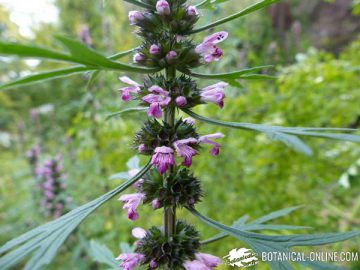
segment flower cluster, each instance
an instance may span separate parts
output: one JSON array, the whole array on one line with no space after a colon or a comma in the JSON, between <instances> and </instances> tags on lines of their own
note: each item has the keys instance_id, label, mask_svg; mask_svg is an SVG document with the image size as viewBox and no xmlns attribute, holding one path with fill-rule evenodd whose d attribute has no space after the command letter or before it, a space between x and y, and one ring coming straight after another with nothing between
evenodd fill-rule
<instances>
[{"instance_id":1,"label":"flower cluster","mask_svg":"<svg viewBox=\"0 0 360 270\"><path fill-rule=\"evenodd\" d=\"M123 101L138 100L142 106L149 107L148 114L150 117L159 118L163 116L162 110L169 107L186 108L191 108L200 104L214 103L222 109L224 105L225 93L224 89L228 84L224 82L220 82L200 89L197 88L196 82L184 75L174 80L170 81L166 80L161 74L160 76L150 77L144 81L144 86L138 83L125 76L120 77L120 80L129 86L119 88Z\"/></svg>"},{"instance_id":2,"label":"flower cluster","mask_svg":"<svg viewBox=\"0 0 360 270\"><path fill-rule=\"evenodd\" d=\"M42 192L42 206L45 210L45 215L49 217L51 216L57 218L69 210L69 204L71 203L72 199L65 194L66 188L66 177L63 173L62 159L61 155L57 155L56 158L46 160L42 163L37 166L36 171L37 176L39 180L39 186Z\"/></svg>"},{"instance_id":3,"label":"flower cluster","mask_svg":"<svg viewBox=\"0 0 360 270\"><path fill-rule=\"evenodd\" d=\"M163 267L167 267L170 269L202 270L210 270L218 266L222 262L219 258L212 255L198 252L200 245L198 232L191 226L182 221L177 221L175 232L172 238L166 237L161 229L153 227L148 231L138 228L133 229L133 236L139 239L136 243L136 248L135 253L128 253L120 254L117 259L123 262L119 265L127 270L131 270L140 265L144 265L148 266L148 269L155 269Z\"/></svg>"},{"instance_id":4,"label":"flower cluster","mask_svg":"<svg viewBox=\"0 0 360 270\"><path fill-rule=\"evenodd\" d=\"M120 81L126 85L119 89L123 101L137 101L140 105L148 108L147 113L149 117L135 137L134 147L140 154L151 156L150 162L153 167L139 180L134 185L136 192L131 194L124 194L119 198L128 214L129 220L136 221L139 217L138 208L141 203L150 204L155 209L163 208L167 210L182 207L192 208L202 199L202 191L200 181L187 169L192 165L194 156L199 155L202 146L211 145L210 154L214 156L219 154L221 145L215 140L225 136L220 133L200 135L196 132L193 118L175 120L176 109L189 109L202 104L214 103L220 108L224 108L225 89L228 84L222 81L205 87L199 87L197 81L184 74L177 76L177 72L192 74L189 69L221 60L223 53L218 44L227 39L229 33L222 31L206 36L201 43L196 43L188 37L199 18L199 12L195 6L187 5L185 0L142 0L145 5L152 7L143 11L131 11L128 16L130 24L138 27L136 33L145 40L133 56L133 62L138 65L166 69L165 74L154 74L146 78L143 83L139 83L125 76L119 77ZM152 269L161 268L195 270L210 270L218 266L222 261L217 257L199 252L200 245L198 232L191 226L181 221L176 222L174 217L170 230L169 222L163 227L154 227L147 231L137 228L132 232L139 240L136 244L136 253L121 254L117 259L121 261L120 266L127 270L131 270L140 264ZM127 174L134 176L139 170L135 169Z\"/></svg>"}]
</instances>

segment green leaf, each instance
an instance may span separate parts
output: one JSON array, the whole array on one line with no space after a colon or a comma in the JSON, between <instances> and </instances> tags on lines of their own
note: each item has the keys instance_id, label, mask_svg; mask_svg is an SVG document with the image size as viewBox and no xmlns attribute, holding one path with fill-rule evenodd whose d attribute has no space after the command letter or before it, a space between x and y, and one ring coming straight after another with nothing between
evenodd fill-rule
<instances>
[{"instance_id":1,"label":"green leaf","mask_svg":"<svg viewBox=\"0 0 360 270\"><path fill-rule=\"evenodd\" d=\"M113 254L109 248L105 245L99 243L91 239L90 244L90 248L91 256L96 262L103 263L111 267L118 268L118 264L120 264L113 258L115 258Z\"/></svg>"},{"instance_id":2,"label":"green leaf","mask_svg":"<svg viewBox=\"0 0 360 270\"><path fill-rule=\"evenodd\" d=\"M149 73L156 72L160 70L160 68L148 68L133 66L113 61L107 58L79 41L71 39L64 37L57 36L56 39L60 41L70 52L73 58L77 60L78 62L87 66L91 66L96 67L100 69L107 69L120 70L132 72L145 73Z\"/></svg>"},{"instance_id":3,"label":"green leaf","mask_svg":"<svg viewBox=\"0 0 360 270\"><path fill-rule=\"evenodd\" d=\"M208 74L198 73L188 70L178 70L181 72L193 77L207 79L218 80L222 80L227 82L233 86L238 87L239 87L239 83L235 80L250 80L271 79L275 79L276 77L265 74L252 74L250 73L258 72L264 69L271 68L274 66L268 65L264 66L260 66L233 72L216 74Z\"/></svg>"},{"instance_id":4,"label":"green leaf","mask_svg":"<svg viewBox=\"0 0 360 270\"><path fill-rule=\"evenodd\" d=\"M0 258L0 269L4 270L8 269L19 262L30 253L35 252L24 269L36 270L41 268L42 266L47 265L51 262L59 248L74 229L99 207L112 198L129 187L144 175L151 168L150 161L139 173L116 188L96 199L84 205L77 208L57 219L34 229L8 242L0 248L0 254L7 253Z\"/></svg>"},{"instance_id":5,"label":"green leaf","mask_svg":"<svg viewBox=\"0 0 360 270\"><path fill-rule=\"evenodd\" d=\"M94 81L98 74L101 71L94 67L75 66L73 67L65 68L56 70L43 72L44 73L33 74L20 79L0 86L0 90L6 89L17 86L16 87L30 84L44 81L59 78L66 76L73 75L93 70L96 70L91 77L90 84ZM137 49L135 48L130 50L129 50L115 54L108 58L113 60L118 59L127 55L131 53Z\"/></svg>"},{"instance_id":6,"label":"green leaf","mask_svg":"<svg viewBox=\"0 0 360 270\"><path fill-rule=\"evenodd\" d=\"M248 216L246 215L235 221L232 226L234 228L240 229L244 231L250 231L273 230L296 230L309 229L310 227L299 226L285 225L279 225L263 224L263 223L285 216L302 207L303 206L295 206L297 207L292 207L272 212L266 215L251 222L247 223L245 222L248 220ZM228 236L228 234L222 232L202 242L203 245L211 243L222 239Z\"/></svg>"},{"instance_id":7,"label":"green leaf","mask_svg":"<svg viewBox=\"0 0 360 270\"><path fill-rule=\"evenodd\" d=\"M329 139L333 139L337 140L355 142L360 143L360 136L356 135L340 133L331 133L334 132L354 132L358 130L354 129L328 128L315 128L293 127L268 126L266 125L245 123L231 122L227 122L204 117L197 114L187 109L183 109L184 112L195 119L215 125L233 128L238 129L251 130L265 133L270 139L280 141L291 147L296 150L302 152L306 154L311 154L311 149L298 138L295 135L301 136L318 137Z\"/></svg>"},{"instance_id":8,"label":"green leaf","mask_svg":"<svg viewBox=\"0 0 360 270\"><path fill-rule=\"evenodd\" d=\"M216 5L218 5L218 4L230 1L231 0L205 0L195 6L200 9L208 9L212 10L216 9Z\"/></svg>"},{"instance_id":9,"label":"green leaf","mask_svg":"<svg viewBox=\"0 0 360 270\"><path fill-rule=\"evenodd\" d=\"M11 88L17 86L21 86L39 82L41 81L45 81L63 77L71 75L74 75L78 73L81 73L92 70L92 68L84 67L79 67L73 67L61 69L30 75L20 79L0 86L0 90Z\"/></svg>"},{"instance_id":10,"label":"green leaf","mask_svg":"<svg viewBox=\"0 0 360 270\"><path fill-rule=\"evenodd\" d=\"M147 110L147 108L141 107L132 107L134 108L129 108L113 113L110 114L106 116L105 120L108 120L114 117L116 117L126 114L137 112L142 112Z\"/></svg>"},{"instance_id":11,"label":"green leaf","mask_svg":"<svg viewBox=\"0 0 360 270\"><path fill-rule=\"evenodd\" d=\"M223 24L232 20L237 19L251 13L263 8L267 7L280 1L281 0L264 0L250 6L239 12L219 20L199 28L192 30L189 34L197 33Z\"/></svg>"},{"instance_id":12,"label":"green leaf","mask_svg":"<svg viewBox=\"0 0 360 270\"><path fill-rule=\"evenodd\" d=\"M291 247L302 246L313 246L324 245L344 241L357 236L360 235L360 231L354 231L343 233L312 234L292 235L283 236L275 235L274 236L248 232L237 228L226 226L200 214L199 212L192 208L187 208L192 214L208 225L218 230L234 237L248 244L257 254L261 254L264 252L276 252L285 253L289 252ZM272 269L276 270L283 269L293 269L288 262L274 261L269 263ZM305 263L310 266L319 265L318 263L313 264L313 263L309 261ZM343 269L336 266L331 266L327 269ZM312 268L316 270L320 268Z\"/></svg>"}]
</instances>

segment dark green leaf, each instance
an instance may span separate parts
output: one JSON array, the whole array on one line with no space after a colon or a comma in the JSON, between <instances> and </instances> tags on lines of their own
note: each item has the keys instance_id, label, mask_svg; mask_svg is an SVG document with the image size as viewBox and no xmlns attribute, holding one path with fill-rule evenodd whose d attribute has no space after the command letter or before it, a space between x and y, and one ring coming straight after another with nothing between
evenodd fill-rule
<instances>
[{"instance_id":1,"label":"dark green leaf","mask_svg":"<svg viewBox=\"0 0 360 270\"><path fill-rule=\"evenodd\" d=\"M145 3L137 0L123 0L126 2L131 3L138 6L148 9L153 10L155 10L155 7L151 5Z\"/></svg>"}]
</instances>

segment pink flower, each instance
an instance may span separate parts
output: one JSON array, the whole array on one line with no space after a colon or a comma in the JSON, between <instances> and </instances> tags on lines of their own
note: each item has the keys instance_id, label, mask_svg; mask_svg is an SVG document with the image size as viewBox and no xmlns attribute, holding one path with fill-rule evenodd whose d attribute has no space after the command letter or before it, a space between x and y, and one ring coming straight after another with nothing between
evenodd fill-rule
<instances>
[{"instance_id":1,"label":"pink flower","mask_svg":"<svg viewBox=\"0 0 360 270\"><path fill-rule=\"evenodd\" d=\"M132 230L132 234L135 238L140 239L144 238L146 235L146 230L142 229L144 228L137 227Z\"/></svg>"},{"instance_id":2,"label":"pink flower","mask_svg":"<svg viewBox=\"0 0 360 270\"><path fill-rule=\"evenodd\" d=\"M192 165L192 157L196 155L198 152L190 146L189 145L198 143L198 140L194 138L190 138L186 139L180 140L174 142L174 146L178 156L183 157L184 159L182 164L188 167Z\"/></svg>"},{"instance_id":3,"label":"pink flower","mask_svg":"<svg viewBox=\"0 0 360 270\"><path fill-rule=\"evenodd\" d=\"M139 93L141 89L141 85L136 82L132 80L129 77L125 76L121 76L123 77L119 77L120 81L129 85L129 86L118 89L120 90L122 94L122 100L124 101L128 101L133 99L134 98L130 95L133 93L137 94L138 93Z\"/></svg>"},{"instance_id":4,"label":"pink flower","mask_svg":"<svg viewBox=\"0 0 360 270\"><path fill-rule=\"evenodd\" d=\"M210 254L200 253L196 253L198 254L195 254L196 259L204 264L211 269L216 267L220 264L222 263L221 259L217 257Z\"/></svg>"},{"instance_id":5,"label":"pink flower","mask_svg":"<svg viewBox=\"0 0 360 270\"><path fill-rule=\"evenodd\" d=\"M159 200L158 199L154 199L152 202L152 208L155 209L159 209L161 206L161 204Z\"/></svg>"},{"instance_id":6,"label":"pink flower","mask_svg":"<svg viewBox=\"0 0 360 270\"><path fill-rule=\"evenodd\" d=\"M213 145L213 147L210 152L210 154L214 156L219 154L220 148L221 145L209 139L213 139L222 138L225 136L221 133L214 133L216 134L211 134L203 136L200 137L198 141L200 143Z\"/></svg>"},{"instance_id":7,"label":"pink flower","mask_svg":"<svg viewBox=\"0 0 360 270\"><path fill-rule=\"evenodd\" d=\"M148 89L152 93L147 95L142 98L143 101L150 104L149 110L148 111L148 115L157 118L161 118L162 116L162 112L161 107L166 106L171 102L171 98L169 96L169 92L156 85L153 86Z\"/></svg>"},{"instance_id":8,"label":"pink flower","mask_svg":"<svg viewBox=\"0 0 360 270\"><path fill-rule=\"evenodd\" d=\"M139 63L145 60L145 56L143 54L139 53L135 53L133 57L133 62L135 63Z\"/></svg>"},{"instance_id":9,"label":"pink flower","mask_svg":"<svg viewBox=\"0 0 360 270\"><path fill-rule=\"evenodd\" d=\"M158 147L154 150L155 154L152 156L151 163L152 165L156 165L156 167L160 173L160 174L164 174L169 168L171 165L175 165L175 160L173 154L173 149L170 148L165 146L161 146L163 147Z\"/></svg>"},{"instance_id":10,"label":"pink flower","mask_svg":"<svg viewBox=\"0 0 360 270\"><path fill-rule=\"evenodd\" d=\"M143 199L144 199L145 195L141 193L136 193L132 194L127 194L123 195L118 199L124 203L123 209L127 210L128 212L128 218L133 221L137 220L139 216L136 210L137 210L137 208Z\"/></svg>"},{"instance_id":11,"label":"pink flower","mask_svg":"<svg viewBox=\"0 0 360 270\"><path fill-rule=\"evenodd\" d=\"M218 61L223 54L220 48L215 45L223 41L228 37L228 33L224 31L223 31L211 35L205 38L202 43L195 48L196 53L200 54L205 62L208 63L212 61Z\"/></svg>"},{"instance_id":12,"label":"pink flower","mask_svg":"<svg viewBox=\"0 0 360 270\"><path fill-rule=\"evenodd\" d=\"M219 83L203 88L200 93L201 99L201 101L206 102L211 102L216 104L221 108L223 108L225 95L224 88L229 85L228 84L224 82L219 82Z\"/></svg>"},{"instance_id":13,"label":"pink flower","mask_svg":"<svg viewBox=\"0 0 360 270\"><path fill-rule=\"evenodd\" d=\"M185 97L183 96L178 96L175 101L177 106L179 107L183 107L187 105L187 101Z\"/></svg>"},{"instance_id":14,"label":"pink flower","mask_svg":"<svg viewBox=\"0 0 360 270\"><path fill-rule=\"evenodd\" d=\"M207 267L205 264L200 261L196 260L192 261L185 261L183 265L186 270L211 270L211 268Z\"/></svg>"},{"instance_id":15,"label":"pink flower","mask_svg":"<svg viewBox=\"0 0 360 270\"><path fill-rule=\"evenodd\" d=\"M138 11L130 11L128 15L129 20L131 25L134 25L138 23L142 20L144 19L144 17L142 13Z\"/></svg>"},{"instance_id":16,"label":"pink flower","mask_svg":"<svg viewBox=\"0 0 360 270\"><path fill-rule=\"evenodd\" d=\"M171 12L170 9L169 3L165 0L158 0L156 4L156 8L157 12L161 15L170 15Z\"/></svg>"},{"instance_id":17,"label":"pink flower","mask_svg":"<svg viewBox=\"0 0 360 270\"><path fill-rule=\"evenodd\" d=\"M194 6L189 6L186 11L186 14L189 16L195 16L199 14L199 13L196 7Z\"/></svg>"},{"instance_id":18,"label":"pink flower","mask_svg":"<svg viewBox=\"0 0 360 270\"><path fill-rule=\"evenodd\" d=\"M145 256L143 254L137 253L122 253L124 254L120 254L116 259L116 260L120 260L123 262L119 265L125 270L132 270L145 259Z\"/></svg>"},{"instance_id":19,"label":"pink flower","mask_svg":"<svg viewBox=\"0 0 360 270\"><path fill-rule=\"evenodd\" d=\"M158 44L155 44L151 45L151 46L149 50L149 53L153 55L155 55L159 53L160 51L160 46L156 45Z\"/></svg>"}]
</instances>

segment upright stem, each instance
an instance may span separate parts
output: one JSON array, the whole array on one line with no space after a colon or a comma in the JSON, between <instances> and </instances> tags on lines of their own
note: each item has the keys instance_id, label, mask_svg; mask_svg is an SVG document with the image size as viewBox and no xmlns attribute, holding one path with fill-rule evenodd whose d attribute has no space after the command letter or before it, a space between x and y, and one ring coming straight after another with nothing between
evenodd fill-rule
<instances>
[{"instance_id":1,"label":"upright stem","mask_svg":"<svg viewBox=\"0 0 360 270\"><path fill-rule=\"evenodd\" d=\"M176 207L177 206L174 205L167 207L164 208L164 225L165 235L170 238L171 238L175 231L176 221ZM165 122L169 124L172 127L174 127L175 121L175 107L173 106L169 106L165 111ZM175 79L176 75L176 71L174 67L170 67L166 69L166 77L168 81L171 80ZM175 166L172 166L170 169L170 173L174 172ZM166 181L165 177L163 181Z\"/></svg>"}]
</instances>

